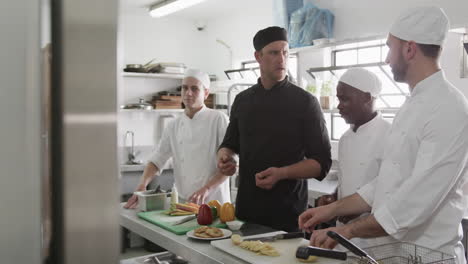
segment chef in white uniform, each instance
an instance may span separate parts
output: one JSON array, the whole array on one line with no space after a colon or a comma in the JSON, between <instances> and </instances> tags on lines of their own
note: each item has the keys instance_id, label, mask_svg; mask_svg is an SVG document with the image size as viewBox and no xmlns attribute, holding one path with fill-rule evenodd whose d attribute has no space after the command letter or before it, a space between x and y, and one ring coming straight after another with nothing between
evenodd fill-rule
<instances>
[{"instance_id":1,"label":"chef in white uniform","mask_svg":"<svg viewBox=\"0 0 468 264\"><path fill-rule=\"evenodd\" d=\"M194 202L200 204L215 199L222 203L230 201L230 191L228 177L221 174L217 168L216 159L217 150L224 137L228 122L227 116L221 112L207 108L204 104L204 100L208 97L210 81L207 74L195 69L187 69L182 84L182 99L185 106L185 113L168 124L164 131L158 147L149 160L136 191L146 190L147 186L168 160L172 157L174 166L174 182L181 200ZM137 196L133 195L123 207L128 208L137 208Z\"/></svg>"},{"instance_id":2,"label":"chef in white uniform","mask_svg":"<svg viewBox=\"0 0 468 264\"><path fill-rule=\"evenodd\" d=\"M381 166L378 177L354 194L329 205L306 211L300 218L300 227L309 230L319 223L340 215L361 213L372 209L372 213L368 216L333 230L348 238L359 237L381 237L386 236L385 243L393 241L405 241L457 256L456 263L466 263L463 246L460 241L462 234L461 222L466 203L462 187L468 180L468 102L462 93L446 80L445 76L438 63L442 45L449 27L446 15L439 7L421 7L417 9L412 9L400 16L391 29L387 41L390 50L387 59L396 81L408 83L410 90L410 96L395 117L389 136L386 142ZM314 232L311 238L311 244L331 248L337 243L327 237L325 229Z\"/></svg>"},{"instance_id":3,"label":"chef in white uniform","mask_svg":"<svg viewBox=\"0 0 468 264\"><path fill-rule=\"evenodd\" d=\"M373 73L363 68L352 68L345 72L341 77L337 86L337 97L339 100L338 108L341 116L351 127L340 137L338 152L339 170L338 174L330 174L327 178L335 176L339 182L337 193L333 196L324 196L319 199L319 205L325 205L334 201L336 196L339 199L353 194L361 187L372 181L378 175L384 147L383 141L388 135L391 125L391 123L383 119L380 113L375 110L375 101L382 89L382 84L378 77ZM366 247L374 245L368 239L353 238L352 241L360 247ZM355 221L357 216L346 216L338 218L336 225L341 226L349 221ZM361 217L368 215L365 212Z\"/></svg>"}]
</instances>

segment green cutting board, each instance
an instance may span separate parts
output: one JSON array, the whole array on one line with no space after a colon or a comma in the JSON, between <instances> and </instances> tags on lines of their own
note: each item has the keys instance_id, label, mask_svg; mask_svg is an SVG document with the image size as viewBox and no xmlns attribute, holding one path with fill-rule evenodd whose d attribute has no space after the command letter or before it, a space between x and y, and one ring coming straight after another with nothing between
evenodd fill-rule
<instances>
[{"instance_id":1,"label":"green cutting board","mask_svg":"<svg viewBox=\"0 0 468 264\"><path fill-rule=\"evenodd\" d=\"M170 216L163 213L167 210L161 210L157 211L140 212L136 214L143 219L154 224L174 233L178 235L183 235L190 231L200 227L196 219L191 220L187 222L177 225L173 226L172 224L177 221L186 217L187 216ZM226 224L220 222L219 217L211 226L221 228L225 228Z\"/></svg>"}]
</instances>

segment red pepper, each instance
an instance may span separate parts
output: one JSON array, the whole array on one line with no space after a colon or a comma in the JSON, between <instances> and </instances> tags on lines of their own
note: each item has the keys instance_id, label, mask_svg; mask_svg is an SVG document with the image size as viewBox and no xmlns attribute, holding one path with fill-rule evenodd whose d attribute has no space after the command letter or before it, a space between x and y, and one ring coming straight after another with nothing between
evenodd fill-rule
<instances>
[{"instance_id":1,"label":"red pepper","mask_svg":"<svg viewBox=\"0 0 468 264\"><path fill-rule=\"evenodd\" d=\"M213 220L212 212L210 206L209 206L206 204L202 204L199 209L198 212L197 220L198 224L203 225L208 225L212 224Z\"/></svg>"}]
</instances>

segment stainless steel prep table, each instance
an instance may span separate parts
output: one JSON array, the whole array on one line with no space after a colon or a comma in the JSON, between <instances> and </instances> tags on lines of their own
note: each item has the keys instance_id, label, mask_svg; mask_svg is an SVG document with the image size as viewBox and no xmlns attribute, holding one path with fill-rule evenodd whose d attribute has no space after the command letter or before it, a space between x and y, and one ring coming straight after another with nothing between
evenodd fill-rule
<instances>
[{"instance_id":1,"label":"stainless steel prep table","mask_svg":"<svg viewBox=\"0 0 468 264\"><path fill-rule=\"evenodd\" d=\"M177 235L155 225L140 218L136 214L137 210L125 209L124 210L122 202L120 212L120 225L162 247L171 252L184 258L190 262L195 264L224 263L231 263L236 264L240 263L244 264L245 262L229 254L219 250L210 245L209 241L200 241L191 239L184 235ZM271 232L276 230L263 226L252 224L245 224L241 231L244 236Z\"/></svg>"}]
</instances>

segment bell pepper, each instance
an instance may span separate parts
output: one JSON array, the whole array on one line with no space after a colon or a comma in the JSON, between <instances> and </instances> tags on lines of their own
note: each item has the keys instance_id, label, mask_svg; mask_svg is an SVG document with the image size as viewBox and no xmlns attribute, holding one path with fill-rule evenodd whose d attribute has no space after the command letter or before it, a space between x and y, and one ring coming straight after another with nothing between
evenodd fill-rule
<instances>
[{"instance_id":1,"label":"bell pepper","mask_svg":"<svg viewBox=\"0 0 468 264\"><path fill-rule=\"evenodd\" d=\"M219 201L217 200L212 200L208 202L208 204L209 206L214 207L217 209L217 214L218 218L220 216L221 208L222 207Z\"/></svg>"},{"instance_id":2,"label":"bell pepper","mask_svg":"<svg viewBox=\"0 0 468 264\"><path fill-rule=\"evenodd\" d=\"M212 224L213 220L212 211L210 207L206 204L202 204L199 209L198 211L197 220L198 224L203 225L208 225Z\"/></svg>"},{"instance_id":3,"label":"bell pepper","mask_svg":"<svg viewBox=\"0 0 468 264\"><path fill-rule=\"evenodd\" d=\"M234 207L231 203L227 202L225 203L224 203L221 209L220 215L220 219L222 222L226 222L235 220L235 211Z\"/></svg>"}]
</instances>

